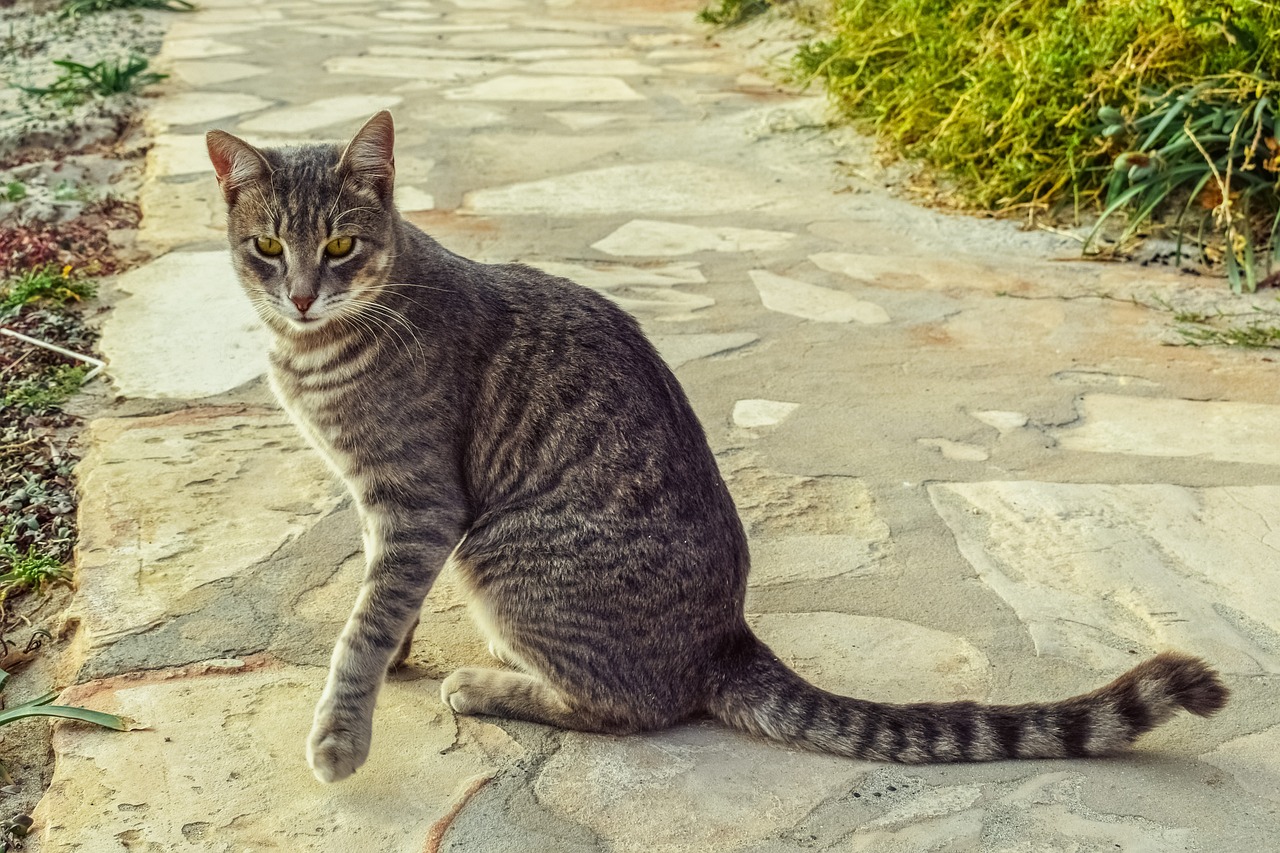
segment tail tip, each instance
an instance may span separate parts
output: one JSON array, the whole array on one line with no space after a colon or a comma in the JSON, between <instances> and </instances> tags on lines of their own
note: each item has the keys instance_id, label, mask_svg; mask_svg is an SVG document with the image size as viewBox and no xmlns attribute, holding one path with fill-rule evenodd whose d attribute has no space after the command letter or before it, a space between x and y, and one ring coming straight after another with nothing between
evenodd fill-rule
<instances>
[{"instance_id":1,"label":"tail tip","mask_svg":"<svg viewBox=\"0 0 1280 853\"><path fill-rule=\"evenodd\" d=\"M1217 672L1201 659L1177 652L1164 652L1139 666L1142 679L1163 683L1171 700L1189 712L1205 718L1218 712L1226 705L1230 692Z\"/></svg>"}]
</instances>

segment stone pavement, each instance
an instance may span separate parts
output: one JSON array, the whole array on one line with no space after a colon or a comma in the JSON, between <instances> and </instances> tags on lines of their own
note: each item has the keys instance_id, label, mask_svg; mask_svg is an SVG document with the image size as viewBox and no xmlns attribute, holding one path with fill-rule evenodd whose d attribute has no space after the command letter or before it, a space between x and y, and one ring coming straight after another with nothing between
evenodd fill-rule
<instances>
[{"instance_id":1,"label":"stone pavement","mask_svg":"<svg viewBox=\"0 0 1280 853\"><path fill-rule=\"evenodd\" d=\"M1280 391L1273 362L1252 352L1161 347L1163 315L1132 303L1224 287L1149 269L1071 261L1077 247L1061 237L917 208L884 192L868 142L824 128L820 98L780 91L747 66L766 45L708 43L686 0L201 0L202 11L173 19L161 56L173 76L147 116L152 131L141 237L160 256L118 280L102 338L118 398L91 426L82 477L80 584L72 610L78 681L65 698L136 717L151 727L128 735L63 725L55 735L56 777L37 814L41 851L117 851L638 851L1271 851L1280 828L1280 708L1274 700L1280 664ZM304 735L362 567L352 506L277 409L263 381L265 335L232 279L202 133L219 126L261 143L344 139L378 108L396 114L400 204L406 215L455 251L485 260L529 262L596 288L637 314L688 390L745 517L756 562L748 608L757 631L798 670L825 688L880 700L1057 698L1095 687L1158 648L1200 653L1221 667L1236 696L1216 720L1178 719L1121 759L936 767L883 766L796 752L703 724L630 739L591 736L502 721L455 717L438 702L438 681L455 667L489 660L449 577L430 595L408 667L382 693L371 760L351 781L323 787L303 763Z\"/></svg>"}]
</instances>

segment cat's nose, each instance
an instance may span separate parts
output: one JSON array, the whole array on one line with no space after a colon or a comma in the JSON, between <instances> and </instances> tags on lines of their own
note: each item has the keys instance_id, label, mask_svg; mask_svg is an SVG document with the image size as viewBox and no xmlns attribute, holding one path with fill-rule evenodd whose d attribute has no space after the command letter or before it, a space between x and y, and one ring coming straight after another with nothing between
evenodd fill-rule
<instances>
[{"instance_id":1,"label":"cat's nose","mask_svg":"<svg viewBox=\"0 0 1280 853\"><path fill-rule=\"evenodd\" d=\"M291 296L290 300L297 308L300 313L305 314L310 307L314 304L316 296L304 295L306 296Z\"/></svg>"}]
</instances>

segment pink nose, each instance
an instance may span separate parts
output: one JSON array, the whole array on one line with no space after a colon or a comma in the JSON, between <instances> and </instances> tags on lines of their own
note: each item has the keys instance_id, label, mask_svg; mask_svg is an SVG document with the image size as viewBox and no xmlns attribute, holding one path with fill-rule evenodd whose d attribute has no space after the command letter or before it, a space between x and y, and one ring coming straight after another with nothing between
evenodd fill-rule
<instances>
[{"instance_id":1,"label":"pink nose","mask_svg":"<svg viewBox=\"0 0 1280 853\"><path fill-rule=\"evenodd\" d=\"M294 296L289 298L297 308L300 313L305 314L310 307L314 304L316 296Z\"/></svg>"}]
</instances>

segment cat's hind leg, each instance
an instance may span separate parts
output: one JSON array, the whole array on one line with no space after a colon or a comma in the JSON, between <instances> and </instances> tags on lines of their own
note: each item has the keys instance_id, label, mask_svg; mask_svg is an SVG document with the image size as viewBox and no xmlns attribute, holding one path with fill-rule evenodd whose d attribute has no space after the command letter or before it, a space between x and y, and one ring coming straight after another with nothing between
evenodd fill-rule
<instances>
[{"instance_id":1,"label":"cat's hind leg","mask_svg":"<svg viewBox=\"0 0 1280 853\"><path fill-rule=\"evenodd\" d=\"M391 671L400 669L408 658L411 651L413 638L416 630L421 620L416 618L404 636L397 651L393 657L388 668Z\"/></svg>"},{"instance_id":2,"label":"cat's hind leg","mask_svg":"<svg viewBox=\"0 0 1280 853\"><path fill-rule=\"evenodd\" d=\"M474 668L463 668L454 672L441 684L441 699L457 713L488 715L550 725L566 729L595 732L628 733L639 728L615 720L607 721L574 708L559 691L537 676L512 671Z\"/></svg>"}]
</instances>

